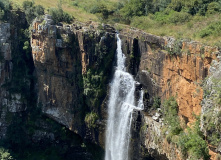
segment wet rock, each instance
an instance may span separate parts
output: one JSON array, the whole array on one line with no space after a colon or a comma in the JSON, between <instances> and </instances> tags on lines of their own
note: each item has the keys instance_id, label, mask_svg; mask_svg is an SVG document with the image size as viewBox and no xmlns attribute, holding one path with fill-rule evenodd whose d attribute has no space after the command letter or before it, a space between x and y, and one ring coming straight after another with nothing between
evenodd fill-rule
<instances>
[{"instance_id":1,"label":"wet rock","mask_svg":"<svg viewBox=\"0 0 221 160\"><path fill-rule=\"evenodd\" d=\"M3 106L7 106L8 107L8 111L11 112L13 112L14 113L23 111L27 108L24 108L24 102L21 101L21 95L19 94L12 94L10 99L3 99L3 103L2 104Z\"/></svg>"},{"instance_id":2,"label":"wet rock","mask_svg":"<svg viewBox=\"0 0 221 160\"><path fill-rule=\"evenodd\" d=\"M55 139L54 134L52 133L47 133L46 131L36 130L32 137L33 142L35 142L36 143L41 141L44 140L54 141Z\"/></svg>"}]
</instances>

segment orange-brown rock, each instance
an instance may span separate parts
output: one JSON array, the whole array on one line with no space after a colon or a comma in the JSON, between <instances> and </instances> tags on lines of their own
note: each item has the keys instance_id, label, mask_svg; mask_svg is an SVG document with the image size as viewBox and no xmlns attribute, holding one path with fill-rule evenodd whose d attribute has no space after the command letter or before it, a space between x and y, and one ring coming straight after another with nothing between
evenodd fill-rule
<instances>
[{"instance_id":1,"label":"orange-brown rock","mask_svg":"<svg viewBox=\"0 0 221 160\"><path fill-rule=\"evenodd\" d=\"M170 55L167 50L171 50L173 44L175 39L168 37L160 37L145 33L141 31L137 30L130 30L130 32L127 30L123 30L122 33L123 40L126 46L132 47L124 50L125 53L131 54L134 43L134 39L138 39L138 54L140 57L139 71L138 75L138 79L148 91L151 97L158 96L163 100L171 96L175 96L178 103L179 109L179 115L188 118L189 122L194 121L193 114L199 115L201 111L201 106L200 104L203 97L203 91L200 85L205 77L209 74L208 71L211 63L213 59L216 59L216 54L218 51L217 47L204 46L204 45L198 42L193 42L183 41L181 46L179 49L179 53L175 53L174 55Z\"/></svg>"},{"instance_id":2,"label":"orange-brown rock","mask_svg":"<svg viewBox=\"0 0 221 160\"><path fill-rule=\"evenodd\" d=\"M176 98L179 108L179 114L188 118L189 122L193 120L193 114L199 115L201 111L201 106L200 104L203 97L203 91L199 84L200 84L203 79L203 75L205 78L204 71L204 67L202 66L203 62L202 58L194 55L185 55L174 57L170 57L168 54L164 62L162 84L162 94L163 92L162 98L168 98L171 96L177 97Z\"/></svg>"},{"instance_id":3,"label":"orange-brown rock","mask_svg":"<svg viewBox=\"0 0 221 160\"><path fill-rule=\"evenodd\" d=\"M154 96L160 97L162 102L171 96L175 97L177 101L179 109L178 115L185 123L189 124L194 121L194 115L200 115L201 111L201 102L203 98L203 93L202 82L209 74L209 68L212 60L216 59L218 51L217 47L206 46L198 42L188 41L182 41L180 46L175 46L176 39L169 37L161 37L152 35L139 30L132 30L124 29L122 32L122 37L123 41L128 47L123 50L129 57L133 52L135 47L138 53L136 54L140 56L140 62L138 72L136 79L143 85L143 89L147 91L146 96L150 98L150 101L145 104L146 112L152 104ZM152 121L150 117L145 117L148 127L148 132L146 136L146 146L149 150L154 149L158 150L158 153L165 154L170 159L180 159L180 151L174 152L175 148L162 139L163 135L154 136L154 134L161 134L160 123ZM138 46L133 45L136 39L138 42Z\"/></svg>"}]
</instances>

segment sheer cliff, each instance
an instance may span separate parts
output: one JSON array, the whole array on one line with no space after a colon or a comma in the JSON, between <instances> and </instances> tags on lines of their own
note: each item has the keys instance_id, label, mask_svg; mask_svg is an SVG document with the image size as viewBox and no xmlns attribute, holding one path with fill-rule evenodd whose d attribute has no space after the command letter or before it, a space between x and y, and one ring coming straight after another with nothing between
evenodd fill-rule
<instances>
[{"instance_id":1,"label":"sheer cliff","mask_svg":"<svg viewBox=\"0 0 221 160\"><path fill-rule=\"evenodd\" d=\"M134 29L124 30L120 33L124 42L124 53L128 53L128 68L134 75L141 84L145 93L144 98L144 102L145 110L143 114L143 124L141 128L141 135L144 136L140 140L143 147L148 149L150 154L157 159L163 159L166 157L169 159L186 159L192 156L189 150L186 156L181 144L182 132L188 127L193 125L197 118L196 117L204 114L205 107L202 108L203 92L205 92L203 85L206 77L210 77L211 63L215 61L217 63L220 52L217 47L206 46L198 42L187 40L176 40L171 37L160 37L149 34L139 30ZM167 114L165 110L172 113L172 110L168 107L163 102L167 101L170 97L174 97L177 107L177 113L179 124L174 125L172 124L168 124L166 118L173 119L176 115L165 115ZM219 156L216 149L210 147L210 153L212 159ZM176 128L178 133L173 133L172 129L179 126L181 128ZM139 57L140 61L137 64L135 57ZM197 159L201 157L191 157ZM199 146L199 144L195 144L194 145ZM175 123L170 121L169 123ZM187 151L190 148L186 148Z\"/></svg>"},{"instance_id":2,"label":"sheer cliff","mask_svg":"<svg viewBox=\"0 0 221 160\"><path fill-rule=\"evenodd\" d=\"M64 24L60 23L56 25L48 14L41 19L35 19L30 28L31 36L29 45L29 38L20 30L29 29L26 20L20 21L12 21L0 24L0 42L1 46L0 67L0 79L1 87L0 94L1 116L0 135L3 142L10 144L8 148L14 150L20 148L24 149L31 145L50 146L60 151L63 147L66 153L61 153L67 160L76 157L80 159L103 159L103 153L107 115L107 106L110 84L113 74L113 68L115 64L116 40L116 30L112 26L92 22L84 23ZM131 160L150 159L209 159L207 154L211 154L211 159L216 159L220 157L220 129L219 124L220 100L219 80L220 54L219 48L207 46L198 42L187 40L177 40L171 37L161 37L149 34L137 29L126 27L118 32L122 42L122 49L126 57L126 70L131 73L136 81L135 98L139 98L140 90L143 90L144 111L134 111L132 126L129 152ZM198 137L199 143L187 145L187 139L192 141L191 137ZM93 143L92 148L85 146L85 141ZM195 146L202 146L206 143L206 148L197 147L202 150L197 150ZM93 154L94 150L99 151L99 155ZM19 12L14 15L24 15ZM200 155L193 153L200 151ZM199 130L193 130L200 126ZM14 141L19 138L20 142Z\"/></svg>"},{"instance_id":3,"label":"sheer cliff","mask_svg":"<svg viewBox=\"0 0 221 160\"><path fill-rule=\"evenodd\" d=\"M103 121L106 114L105 105L105 100L107 93L108 83L110 79L112 66L116 49L115 30L108 26L104 26L99 29L93 24L79 24L55 26L50 24L52 20L50 16L46 16L44 20L34 22L34 27L32 31L32 37L31 42L32 50L32 54L35 65L38 82L38 103L41 104L42 110L45 114L57 121L76 133L94 142L104 145L103 138L104 129ZM99 125L95 124L98 119Z\"/></svg>"}]
</instances>

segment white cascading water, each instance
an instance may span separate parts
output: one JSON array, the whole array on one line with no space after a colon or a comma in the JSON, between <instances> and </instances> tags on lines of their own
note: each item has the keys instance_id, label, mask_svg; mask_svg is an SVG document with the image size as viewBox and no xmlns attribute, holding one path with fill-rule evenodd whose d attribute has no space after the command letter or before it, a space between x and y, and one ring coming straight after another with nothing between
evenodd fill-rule
<instances>
[{"instance_id":1,"label":"white cascading water","mask_svg":"<svg viewBox=\"0 0 221 160\"><path fill-rule=\"evenodd\" d=\"M122 53L121 44L121 40L117 33L117 65L111 85L109 101L108 108L108 119L106 131L105 159L106 160L129 160L128 154L130 142L130 131L132 119L132 113L134 109L139 110L143 109L143 92L141 91L139 100L137 103L137 108L135 105L135 98L134 94L135 90L135 81L132 76L128 72L127 74L125 66L125 62L126 56Z\"/></svg>"}]
</instances>

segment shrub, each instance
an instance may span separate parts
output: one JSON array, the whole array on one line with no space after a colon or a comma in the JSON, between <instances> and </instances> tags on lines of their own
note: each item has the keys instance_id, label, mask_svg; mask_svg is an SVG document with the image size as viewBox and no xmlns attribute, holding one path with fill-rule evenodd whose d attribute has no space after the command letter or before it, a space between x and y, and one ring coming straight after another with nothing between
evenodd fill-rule
<instances>
[{"instance_id":1,"label":"shrub","mask_svg":"<svg viewBox=\"0 0 221 160\"><path fill-rule=\"evenodd\" d=\"M169 55L173 56L174 55L179 55L183 52L181 52L182 46L182 42L179 38L178 40L175 40L171 47L166 47L165 49L168 51Z\"/></svg>"},{"instance_id":2,"label":"shrub","mask_svg":"<svg viewBox=\"0 0 221 160\"><path fill-rule=\"evenodd\" d=\"M122 9L121 8L121 13L122 11L123 15L128 17L139 16L145 15L145 7L143 7L147 5L145 1L143 0L131 0L127 2L126 3Z\"/></svg>"},{"instance_id":3,"label":"shrub","mask_svg":"<svg viewBox=\"0 0 221 160\"><path fill-rule=\"evenodd\" d=\"M170 97L170 98L164 101L163 104L162 112L163 112L164 119L166 123L169 127L169 133L171 136L176 135L178 135L182 130L181 126L180 125L180 121L178 115L178 106L176 101L174 97Z\"/></svg>"},{"instance_id":4,"label":"shrub","mask_svg":"<svg viewBox=\"0 0 221 160\"><path fill-rule=\"evenodd\" d=\"M170 16L169 14L168 22L171 23L175 24L187 22L190 20L190 15L188 13L182 12L171 12Z\"/></svg>"},{"instance_id":5,"label":"shrub","mask_svg":"<svg viewBox=\"0 0 221 160\"><path fill-rule=\"evenodd\" d=\"M168 22L168 13L166 12L156 12L154 16L154 19L159 22L163 24L169 23Z\"/></svg>"},{"instance_id":6,"label":"shrub","mask_svg":"<svg viewBox=\"0 0 221 160\"><path fill-rule=\"evenodd\" d=\"M218 146L220 139L220 134L215 132L217 131L214 129L214 132L210 135L212 136L208 136L208 142L214 146Z\"/></svg>"},{"instance_id":7,"label":"shrub","mask_svg":"<svg viewBox=\"0 0 221 160\"><path fill-rule=\"evenodd\" d=\"M216 106L220 106L221 104L221 99L220 101L221 94L220 83L221 81L218 79L212 79L213 84L212 88L204 88L204 92L210 93L207 95L211 95L209 97L213 104L213 106L205 112L204 111L203 120L203 128L207 137L208 143L213 145L217 147L219 144L221 132L221 111L214 111L216 110Z\"/></svg>"},{"instance_id":8,"label":"shrub","mask_svg":"<svg viewBox=\"0 0 221 160\"><path fill-rule=\"evenodd\" d=\"M23 9L26 10L34 6L33 2L29 1L24 1L22 5Z\"/></svg>"},{"instance_id":9,"label":"shrub","mask_svg":"<svg viewBox=\"0 0 221 160\"><path fill-rule=\"evenodd\" d=\"M183 159L191 158L192 160L204 158L202 159L207 160L210 158L209 153L208 147L206 141L202 138L204 138L202 133L200 130L200 118L196 117L197 120L191 128L187 128L184 132L180 126L180 121L178 115L178 106L176 101L174 97L170 97L170 98L164 101L162 110L163 112L164 119L169 132L166 137L167 141L170 142L172 141L174 143L179 147L183 156Z\"/></svg>"},{"instance_id":10,"label":"shrub","mask_svg":"<svg viewBox=\"0 0 221 160\"><path fill-rule=\"evenodd\" d=\"M199 135L199 121L197 121L194 126L193 128L188 128L187 132L182 132L179 137L178 145L181 150L182 153L184 157L187 157L187 155L192 159L199 159L204 158L202 159L207 160L210 158L209 151L208 147L206 142L201 135L203 134L201 132Z\"/></svg>"},{"instance_id":11,"label":"shrub","mask_svg":"<svg viewBox=\"0 0 221 160\"><path fill-rule=\"evenodd\" d=\"M5 148L0 148L0 159L3 160L13 160L13 158L8 151L9 150L3 149Z\"/></svg>"},{"instance_id":12,"label":"shrub","mask_svg":"<svg viewBox=\"0 0 221 160\"><path fill-rule=\"evenodd\" d=\"M208 5L215 0L198 0L190 1L192 0L187 1L181 0L172 0L168 7L176 11L181 12L179 11L184 11L192 15L198 14L203 15L205 15L207 10Z\"/></svg>"},{"instance_id":13,"label":"shrub","mask_svg":"<svg viewBox=\"0 0 221 160\"><path fill-rule=\"evenodd\" d=\"M148 17L150 16L144 16L138 17L136 16L132 18L131 21L131 26L136 27L142 29L146 29L156 26L156 22L153 20Z\"/></svg>"},{"instance_id":14,"label":"shrub","mask_svg":"<svg viewBox=\"0 0 221 160\"><path fill-rule=\"evenodd\" d=\"M26 19L29 24L33 21L33 19L42 15L44 15L44 10L43 6L40 5L34 6L34 3L30 1L24 1L22 5L22 6L24 10L26 15Z\"/></svg>"},{"instance_id":15,"label":"shrub","mask_svg":"<svg viewBox=\"0 0 221 160\"><path fill-rule=\"evenodd\" d=\"M125 22L130 22L131 18L135 16L143 16L149 14L151 11L152 6L151 1L139 0L129 0L131 1L126 1L125 5L124 6L120 11L120 13Z\"/></svg>"},{"instance_id":16,"label":"shrub","mask_svg":"<svg viewBox=\"0 0 221 160\"><path fill-rule=\"evenodd\" d=\"M44 15L44 10L43 6L39 5L38 5L36 6L35 7L35 14L37 17L43 15Z\"/></svg>"},{"instance_id":17,"label":"shrub","mask_svg":"<svg viewBox=\"0 0 221 160\"><path fill-rule=\"evenodd\" d=\"M153 108L158 109L156 108L160 108L161 103L161 99L158 97L154 97Z\"/></svg>"},{"instance_id":18,"label":"shrub","mask_svg":"<svg viewBox=\"0 0 221 160\"><path fill-rule=\"evenodd\" d=\"M49 10L49 14L51 15L53 20L54 20L55 23L62 22L71 23L71 22L73 19L73 17L67 13L65 12L60 8L50 8Z\"/></svg>"},{"instance_id":19,"label":"shrub","mask_svg":"<svg viewBox=\"0 0 221 160\"><path fill-rule=\"evenodd\" d=\"M96 14L94 13L100 13L101 14L101 18L103 19L107 19L110 13L107 7L104 3L101 3L94 5L90 11L90 13Z\"/></svg>"},{"instance_id":20,"label":"shrub","mask_svg":"<svg viewBox=\"0 0 221 160\"><path fill-rule=\"evenodd\" d=\"M152 2L152 6L151 11L152 13L159 12L160 10L160 12L166 9L169 4L170 4L171 0L163 0L165 1L160 0L156 0Z\"/></svg>"},{"instance_id":21,"label":"shrub","mask_svg":"<svg viewBox=\"0 0 221 160\"><path fill-rule=\"evenodd\" d=\"M11 2L8 0L0 0L0 20L8 20L9 16L7 14L12 8Z\"/></svg>"},{"instance_id":22,"label":"shrub","mask_svg":"<svg viewBox=\"0 0 221 160\"><path fill-rule=\"evenodd\" d=\"M221 35L221 21L217 21L219 22L214 22L210 24L210 25L203 29L199 32L199 36L202 38L209 36L213 36L217 37Z\"/></svg>"},{"instance_id":23,"label":"shrub","mask_svg":"<svg viewBox=\"0 0 221 160\"><path fill-rule=\"evenodd\" d=\"M85 122L87 126L87 127L91 128L95 128L96 126L96 122L98 119L99 118L97 114L93 112L89 112L91 113L87 113L85 118Z\"/></svg>"},{"instance_id":24,"label":"shrub","mask_svg":"<svg viewBox=\"0 0 221 160\"><path fill-rule=\"evenodd\" d=\"M207 10L207 14L213 14L221 11L221 7L220 3L216 2L212 2L208 5Z\"/></svg>"},{"instance_id":25,"label":"shrub","mask_svg":"<svg viewBox=\"0 0 221 160\"><path fill-rule=\"evenodd\" d=\"M159 12L155 13L155 20L160 22L164 24L177 24L187 22L189 21L191 17L188 13L182 12L177 12L173 10L167 9L162 12Z\"/></svg>"}]
</instances>

